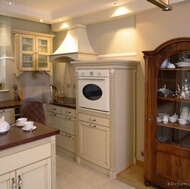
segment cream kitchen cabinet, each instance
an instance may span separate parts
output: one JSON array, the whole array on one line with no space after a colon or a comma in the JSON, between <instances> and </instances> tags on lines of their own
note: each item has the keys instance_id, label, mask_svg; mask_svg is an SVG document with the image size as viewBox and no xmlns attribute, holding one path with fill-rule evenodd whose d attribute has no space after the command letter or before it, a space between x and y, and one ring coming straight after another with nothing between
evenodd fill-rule
<instances>
[{"instance_id":1,"label":"cream kitchen cabinet","mask_svg":"<svg viewBox=\"0 0 190 189\"><path fill-rule=\"evenodd\" d=\"M46 159L36 163L23 167L19 169L5 174L1 176L0 177L0 188L5 189L19 189L23 188L32 189L46 189L51 188L50 182L48 182L50 175L48 175L46 170L47 170L50 165L50 159Z\"/></svg>"},{"instance_id":2,"label":"cream kitchen cabinet","mask_svg":"<svg viewBox=\"0 0 190 189\"><path fill-rule=\"evenodd\" d=\"M105 168L109 168L109 140L109 121L110 120L90 115L80 114L79 115L79 156L84 159L91 162L95 163L95 164Z\"/></svg>"},{"instance_id":3,"label":"cream kitchen cabinet","mask_svg":"<svg viewBox=\"0 0 190 189\"><path fill-rule=\"evenodd\" d=\"M62 152L72 156L76 156L76 114L76 110L71 108L63 107L55 105L49 104L48 107L48 124L51 126L56 128L60 130L60 134L56 136L56 143L59 151L60 150Z\"/></svg>"},{"instance_id":4,"label":"cream kitchen cabinet","mask_svg":"<svg viewBox=\"0 0 190 189\"><path fill-rule=\"evenodd\" d=\"M45 71L49 73L51 73L51 64L50 64L48 55L52 53L52 39L53 35L39 33L23 31L17 30L13 30L14 36L14 45L15 65L15 72L16 76L18 76L25 71Z\"/></svg>"},{"instance_id":5,"label":"cream kitchen cabinet","mask_svg":"<svg viewBox=\"0 0 190 189\"><path fill-rule=\"evenodd\" d=\"M76 105L77 117L76 117L78 128L78 140L77 162L88 166L107 175L111 178L115 178L122 171L135 163L136 153L135 145L136 125L136 72L139 61L111 60L98 60L96 61L76 61L70 62L76 66L76 76L78 79L76 83L76 94L77 98ZM107 104L106 112L99 107L92 108L91 103ZM88 77L85 78L85 82L81 79L80 74L81 73L90 73ZM85 90L93 98L86 101L88 94L84 94ZM101 73L107 73L105 83L105 78L100 78ZM102 71L92 79L94 73L98 70ZM94 98L93 94L98 91L98 98ZM101 90L94 90L94 88L101 89ZM79 106L83 103L84 106ZM99 100L102 96L104 97L100 100ZM89 72L85 72L86 69Z\"/></svg>"},{"instance_id":6,"label":"cream kitchen cabinet","mask_svg":"<svg viewBox=\"0 0 190 189\"><path fill-rule=\"evenodd\" d=\"M48 138L33 142L22 145L1 151L0 156L1 167L0 172L0 188L5 189L19 189L23 188L32 189L55 189L56 186L55 181L55 168L54 170L55 162L55 152L53 147L50 143L54 144L55 137Z\"/></svg>"}]
</instances>

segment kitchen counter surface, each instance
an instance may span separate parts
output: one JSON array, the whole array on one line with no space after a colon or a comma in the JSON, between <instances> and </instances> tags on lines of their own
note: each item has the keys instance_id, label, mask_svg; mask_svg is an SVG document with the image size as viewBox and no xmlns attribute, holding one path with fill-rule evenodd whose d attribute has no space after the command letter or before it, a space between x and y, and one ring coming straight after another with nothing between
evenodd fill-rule
<instances>
[{"instance_id":1,"label":"kitchen counter surface","mask_svg":"<svg viewBox=\"0 0 190 189\"><path fill-rule=\"evenodd\" d=\"M55 98L49 103L52 104L65 107L76 109L76 99L74 98L62 97L64 98Z\"/></svg>"},{"instance_id":2,"label":"kitchen counter surface","mask_svg":"<svg viewBox=\"0 0 190 189\"><path fill-rule=\"evenodd\" d=\"M52 104L65 107L76 109L76 100L75 98L71 98L66 97L62 98L56 98L51 101L50 104ZM19 100L10 100L6 101L0 101L0 109L3 109L14 108L22 105L23 101Z\"/></svg>"},{"instance_id":3,"label":"kitchen counter surface","mask_svg":"<svg viewBox=\"0 0 190 189\"><path fill-rule=\"evenodd\" d=\"M0 101L0 109L5 109L17 107L21 105L22 103L22 101L20 100L9 100L7 101Z\"/></svg>"},{"instance_id":4,"label":"kitchen counter surface","mask_svg":"<svg viewBox=\"0 0 190 189\"><path fill-rule=\"evenodd\" d=\"M22 130L22 127L15 126L11 126L10 130L6 133L2 134L0 134L0 150L8 149L9 148L24 144L30 142L31 142L48 137L58 134L59 134L59 130L46 125L35 122L34 121L34 125L37 127L30 135L30 132Z\"/></svg>"}]
</instances>

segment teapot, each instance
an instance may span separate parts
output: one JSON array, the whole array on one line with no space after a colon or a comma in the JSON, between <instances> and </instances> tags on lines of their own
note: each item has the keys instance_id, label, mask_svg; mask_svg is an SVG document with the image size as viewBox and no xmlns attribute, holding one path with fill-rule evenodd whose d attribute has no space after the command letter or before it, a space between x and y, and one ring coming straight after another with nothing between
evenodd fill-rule
<instances>
[{"instance_id":1,"label":"teapot","mask_svg":"<svg viewBox=\"0 0 190 189\"><path fill-rule=\"evenodd\" d=\"M180 119L188 119L189 115L189 107L181 107L180 110Z\"/></svg>"},{"instance_id":2,"label":"teapot","mask_svg":"<svg viewBox=\"0 0 190 189\"><path fill-rule=\"evenodd\" d=\"M4 133L8 131L9 131L10 127L9 123L8 123L4 120L5 118L5 116L2 116L0 120L0 133Z\"/></svg>"}]
</instances>

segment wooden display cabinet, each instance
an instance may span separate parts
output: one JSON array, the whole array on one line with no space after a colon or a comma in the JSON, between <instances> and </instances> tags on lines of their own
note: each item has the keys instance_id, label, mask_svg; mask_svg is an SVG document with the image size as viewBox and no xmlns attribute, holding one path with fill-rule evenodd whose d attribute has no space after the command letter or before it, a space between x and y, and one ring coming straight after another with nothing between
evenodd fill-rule
<instances>
[{"instance_id":1,"label":"wooden display cabinet","mask_svg":"<svg viewBox=\"0 0 190 189\"><path fill-rule=\"evenodd\" d=\"M188 96L188 91L190 91L190 61L189 57L190 49L190 38L175 38L162 44L152 51L143 51L145 62L145 157L144 161L145 173L144 179L147 186L153 183L162 187L175 189L184 188L182 189L190 188L190 121L185 125L180 125L178 120L174 123L169 122L165 124L162 122L157 122L157 118L160 112L171 116L176 113L180 117L182 107L190 107L190 96ZM162 63L168 58L173 65L179 65L175 68L161 68ZM165 95L161 95L157 90L165 86L172 93ZM178 92L178 86L182 89L187 84L186 97L181 96L182 92L183 91ZM179 66L180 58L185 56L186 61Z\"/></svg>"}]
</instances>

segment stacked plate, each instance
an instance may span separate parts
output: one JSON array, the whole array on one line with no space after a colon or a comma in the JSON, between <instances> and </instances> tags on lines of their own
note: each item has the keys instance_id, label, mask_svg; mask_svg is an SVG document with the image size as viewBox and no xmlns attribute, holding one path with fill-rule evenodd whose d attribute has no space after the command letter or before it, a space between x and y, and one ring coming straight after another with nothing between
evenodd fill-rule
<instances>
[{"instance_id":1,"label":"stacked plate","mask_svg":"<svg viewBox=\"0 0 190 189\"><path fill-rule=\"evenodd\" d=\"M180 62L176 63L176 66L179 67L190 67L190 62Z\"/></svg>"}]
</instances>

